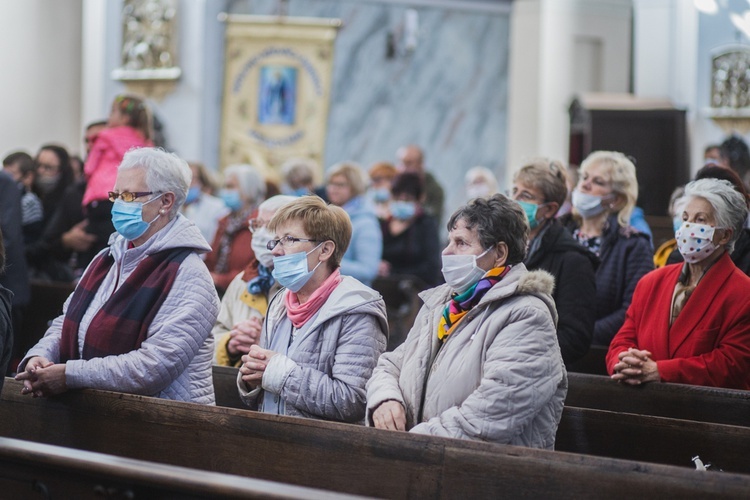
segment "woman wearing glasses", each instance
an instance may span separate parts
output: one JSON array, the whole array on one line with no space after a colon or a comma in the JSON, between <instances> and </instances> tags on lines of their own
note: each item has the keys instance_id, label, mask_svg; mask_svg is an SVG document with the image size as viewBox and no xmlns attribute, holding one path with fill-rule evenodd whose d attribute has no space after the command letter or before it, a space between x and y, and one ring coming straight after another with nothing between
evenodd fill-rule
<instances>
[{"instance_id":1,"label":"woman wearing glasses","mask_svg":"<svg viewBox=\"0 0 750 500\"><path fill-rule=\"evenodd\" d=\"M278 195L270 198L259 205L257 217L250 220L249 228L253 235L251 244L254 257L248 266L233 279L222 298L218 317L212 331L216 342L216 364L223 366L241 366L241 355L247 354L251 346L258 343L263 320L266 314L269 299L281 288L271 274L273 269L273 254L266 246L273 238L273 234L266 226L279 208L298 198L294 196Z\"/></svg>"},{"instance_id":2,"label":"woman wearing glasses","mask_svg":"<svg viewBox=\"0 0 750 500\"><path fill-rule=\"evenodd\" d=\"M37 397L55 395L71 389L96 388L208 404L214 403L211 369L213 338L210 333L218 312L219 302L209 273L198 255L210 249L197 227L179 213L190 183L190 170L186 163L175 155L154 148L142 148L126 153L119 167L114 190L108 194L113 202L112 220L117 233L111 239L110 247L100 252L87 268L75 289L64 305L62 315L55 319L40 342L28 352L18 368L17 379L24 382L23 393Z\"/></svg>"},{"instance_id":3,"label":"woman wearing glasses","mask_svg":"<svg viewBox=\"0 0 750 500\"><path fill-rule=\"evenodd\" d=\"M573 214L564 218L575 239L601 260L596 272L597 299L595 304L596 316L592 345L607 346L624 322L626 311L631 302L635 287L640 278L653 269L652 252L648 236L630 227L629 221L638 196L638 186L635 167L632 161L620 152L597 151L590 154L581 165L580 179L572 194Z\"/></svg>"},{"instance_id":4,"label":"woman wearing glasses","mask_svg":"<svg viewBox=\"0 0 750 500\"><path fill-rule=\"evenodd\" d=\"M340 263L351 238L352 226L347 214L339 207L326 205L320 198L310 196L301 198L280 208L267 226L276 236L267 244L274 257L273 276L286 290L276 294L270 302L262 330L260 344L252 346L242 360L238 381L240 395L247 405L262 412L363 424L365 412L365 385L386 346L387 323L384 303L381 296L352 277L340 275Z\"/></svg>"}]
</instances>

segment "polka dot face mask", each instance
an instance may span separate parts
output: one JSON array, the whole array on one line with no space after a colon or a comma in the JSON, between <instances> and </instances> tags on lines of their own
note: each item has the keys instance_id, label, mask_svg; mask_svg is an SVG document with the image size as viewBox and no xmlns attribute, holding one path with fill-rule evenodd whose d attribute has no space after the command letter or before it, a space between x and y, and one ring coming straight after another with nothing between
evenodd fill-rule
<instances>
[{"instance_id":1,"label":"polka dot face mask","mask_svg":"<svg viewBox=\"0 0 750 500\"><path fill-rule=\"evenodd\" d=\"M714 252L717 247L713 242L714 233L716 228L708 225L688 222L684 221L675 234L677 246L685 261L689 263L696 263L703 260Z\"/></svg>"}]
</instances>

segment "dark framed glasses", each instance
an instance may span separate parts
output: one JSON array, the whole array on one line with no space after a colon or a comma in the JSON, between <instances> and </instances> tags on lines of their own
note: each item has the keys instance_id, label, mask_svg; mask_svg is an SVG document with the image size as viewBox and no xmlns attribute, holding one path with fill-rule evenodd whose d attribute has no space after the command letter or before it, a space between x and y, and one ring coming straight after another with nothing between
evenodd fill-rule
<instances>
[{"instance_id":1,"label":"dark framed glasses","mask_svg":"<svg viewBox=\"0 0 750 500\"><path fill-rule=\"evenodd\" d=\"M160 191L152 192L131 192L125 191L120 193L113 191L108 192L108 197L109 201L114 202L119 198L126 202L132 202L141 197L154 194L161 193Z\"/></svg>"},{"instance_id":2,"label":"dark framed glasses","mask_svg":"<svg viewBox=\"0 0 750 500\"><path fill-rule=\"evenodd\" d=\"M298 242L318 242L319 240L312 239L298 238L293 237L288 235L278 239L273 239L268 242L266 246L267 250L273 250L279 243L284 248L288 247Z\"/></svg>"}]
</instances>

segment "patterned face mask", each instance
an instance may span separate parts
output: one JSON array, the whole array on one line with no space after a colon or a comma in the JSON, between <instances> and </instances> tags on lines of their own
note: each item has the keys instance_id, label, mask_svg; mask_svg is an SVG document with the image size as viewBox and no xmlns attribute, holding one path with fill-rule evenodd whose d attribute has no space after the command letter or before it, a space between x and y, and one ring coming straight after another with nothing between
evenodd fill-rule
<instances>
[{"instance_id":1,"label":"patterned face mask","mask_svg":"<svg viewBox=\"0 0 750 500\"><path fill-rule=\"evenodd\" d=\"M714 233L716 228L708 225L688 222L685 220L675 234L677 246L685 261L689 263L696 263L703 260L714 252L717 247L713 242Z\"/></svg>"}]
</instances>

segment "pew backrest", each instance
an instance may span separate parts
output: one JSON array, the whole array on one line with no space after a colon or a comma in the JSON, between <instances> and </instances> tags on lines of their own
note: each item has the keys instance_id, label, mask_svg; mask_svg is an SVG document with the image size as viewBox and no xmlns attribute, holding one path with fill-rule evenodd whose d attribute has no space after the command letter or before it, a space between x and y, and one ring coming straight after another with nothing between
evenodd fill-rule
<instances>
[{"instance_id":1,"label":"pew backrest","mask_svg":"<svg viewBox=\"0 0 750 500\"><path fill-rule=\"evenodd\" d=\"M750 492L750 476L735 474L699 474L689 469L581 455L385 431L343 424L260 414L251 411L199 405L95 390L72 391L56 398L36 399L20 395L21 384L7 378L0 405L0 435L209 471L227 473L346 493L393 498L419 497L442 498L550 497L567 498L600 498L604 496L669 496L692 498L704 496L731 497Z\"/></svg>"}]
</instances>

